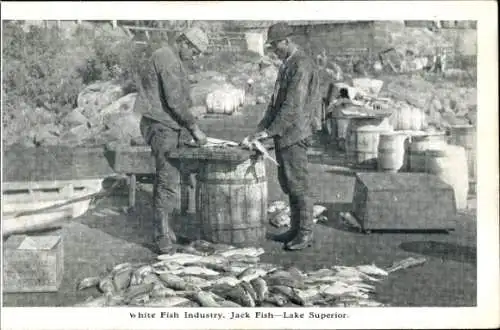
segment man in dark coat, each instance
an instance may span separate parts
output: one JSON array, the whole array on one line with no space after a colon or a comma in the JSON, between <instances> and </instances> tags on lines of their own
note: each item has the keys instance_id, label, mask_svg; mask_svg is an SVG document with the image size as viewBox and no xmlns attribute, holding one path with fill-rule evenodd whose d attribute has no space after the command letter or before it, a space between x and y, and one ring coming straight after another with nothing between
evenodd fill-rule
<instances>
[{"instance_id":1,"label":"man in dark coat","mask_svg":"<svg viewBox=\"0 0 500 330\"><path fill-rule=\"evenodd\" d=\"M169 153L183 142L193 139L200 145L206 144L207 138L197 125L194 115L190 111L191 103L189 95L189 83L186 70L183 64L183 60L191 60L186 54L196 55L204 51L209 43L206 36L201 30L194 28L189 30L178 38L175 45L165 45L154 52L150 60L150 68L148 77L142 77L134 110L142 115L140 126L141 132L145 140L150 146L156 162L156 172L153 193L153 205L154 238L159 253L169 253L177 239L169 224L171 217L179 211L180 197L180 165L178 161L168 157ZM191 52L185 52L188 47Z\"/></svg>"},{"instance_id":2,"label":"man in dark coat","mask_svg":"<svg viewBox=\"0 0 500 330\"><path fill-rule=\"evenodd\" d=\"M267 44L282 61L272 98L264 117L258 125L256 132L243 140L262 139L270 137L274 138L276 157L279 164L278 171L278 177L281 188L288 195L291 209L291 227L289 231L274 237L275 240L285 243L285 248L292 250L298 250L303 249L311 245L313 237L313 206L309 193L310 189L307 150L310 145L313 132L321 127L321 97L319 93L318 75L313 61L288 38L292 33L290 26L285 23L277 23L269 28L268 33Z\"/></svg>"}]
</instances>

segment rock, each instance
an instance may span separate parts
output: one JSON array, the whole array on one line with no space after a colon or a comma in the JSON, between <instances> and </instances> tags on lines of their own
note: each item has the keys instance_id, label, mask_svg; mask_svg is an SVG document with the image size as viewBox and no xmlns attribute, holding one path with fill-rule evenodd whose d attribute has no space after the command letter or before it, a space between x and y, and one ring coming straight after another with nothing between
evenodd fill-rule
<instances>
[{"instance_id":1,"label":"rock","mask_svg":"<svg viewBox=\"0 0 500 330\"><path fill-rule=\"evenodd\" d=\"M78 107L84 109L82 113L88 118L94 113L96 113L100 110L109 105L120 98L124 95L124 91L122 87L114 82L109 81L107 82L97 82L88 86L78 95L77 102Z\"/></svg>"},{"instance_id":2,"label":"rock","mask_svg":"<svg viewBox=\"0 0 500 330\"><path fill-rule=\"evenodd\" d=\"M207 113L207 109L206 106L201 106L196 106L189 109L196 118L200 118L202 116Z\"/></svg>"},{"instance_id":3,"label":"rock","mask_svg":"<svg viewBox=\"0 0 500 330\"><path fill-rule=\"evenodd\" d=\"M441 112L453 112L453 108L451 106L451 102L449 98L446 97L441 100L441 104L443 105L443 109L442 107Z\"/></svg>"},{"instance_id":4,"label":"rock","mask_svg":"<svg viewBox=\"0 0 500 330\"><path fill-rule=\"evenodd\" d=\"M466 70L451 68L449 69L448 69L443 72L443 76L448 79L465 79L469 77L469 75Z\"/></svg>"},{"instance_id":5,"label":"rock","mask_svg":"<svg viewBox=\"0 0 500 330\"><path fill-rule=\"evenodd\" d=\"M477 127L477 110L472 110L468 112L465 117L469 122L472 125L476 127Z\"/></svg>"},{"instance_id":6,"label":"rock","mask_svg":"<svg viewBox=\"0 0 500 330\"><path fill-rule=\"evenodd\" d=\"M83 124L87 124L88 120L82 113L80 108L75 108L62 118L61 123L66 125L73 126L77 126Z\"/></svg>"},{"instance_id":7,"label":"rock","mask_svg":"<svg viewBox=\"0 0 500 330\"><path fill-rule=\"evenodd\" d=\"M254 95L250 94L246 94L245 96L245 100L244 105L256 105L257 103L256 101L256 97Z\"/></svg>"},{"instance_id":8,"label":"rock","mask_svg":"<svg viewBox=\"0 0 500 330\"><path fill-rule=\"evenodd\" d=\"M134 105L137 97L137 93L130 93L113 102L113 103L102 109L99 113L103 118L110 114L116 113L131 112L133 111Z\"/></svg>"},{"instance_id":9,"label":"rock","mask_svg":"<svg viewBox=\"0 0 500 330\"><path fill-rule=\"evenodd\" d=\"M225 75L219 72L215 71L202 71L188 76L188 80L192 83L197 83L202 81L211 80L215 81L222 82L226 81L227 79Z\"/></svg>"},{"instance_id":10,"label":"rock","mask_svg":"<svg viewBox=\"0 0 500 330\"><path fill-rule=\"evenodd\" d=\"M438 98L434 98L431 103L431 107L432 106L434 110L439 111L441 111L443 108L443 106L441 102Z\"/></svg>"},{"instance_id":11,"label":"rock","mask_svg":"<svg viewBox=\"0 0 500 330\"><path fill-rule=\"evenodd\" d=\"M470 110L466 107L468 106L462 102L460 102L456 104L455 110L455 114L460 117L465 117L469 111Z\"/></svg>"},{"instance_id":12,"label":"rock","mask_svg":"<svg viewBox=\"0 0 500 330\"><path fill-rule=\"evenodd\" d=\"M468 124L468 120L466 118L462 118L458 117L452 112L446 112L441 114L442 118L442 122L443 126L448 127L449 127L453 125L457 125Z\"/></svg>"},{"instance_id":13,"label":"rock","mask_svg":"<svg viewBox=\"0 0 500 330\"><path fill-rule=\"evenodd\" d=\"M273 84L276 80L278 75L278 70L276 67L272 66L269 66L259 71L260 72L262 77L265 81L273 82Z\"/></svg>"},{"instance_id":14,"label":"rock","mask_svg":"<svg viewBox=\"0 0 500 330\"><path fill-rule=\"evenodd\" d=\"M108 132L111 137L118 139L125 139L130 140L137 137L142 137L140 130L140 125L141 115L133 112L124 112L118 113L111 114L106 117L106 123L105 127L108 128Z\"/></svg>"},{"instance_id":15,"label":"rock","mask_svg":"<svg viewBox=\"0 0 500 330\"><path fill-rule=\"evenodd\" d=\"M69 132L77 136L82 136L80 137L84 138L90 135L90 130L88 125L86 124L83 124L79 125L70 129Z\"/></svg>"},{"instance_id":16,"label":"rock","mask_svg":"<svg viewBox=\"0 0 500 330\"><path fill-rule=\"evenodd\" d=\"M24 112L24 113L28 118L30 123L32 123L36 125L45 124L50 124L55 122L56 120L56 114L46 109L41 107L38 107L34 109L27 108Z\"/></svg>"},{"instance_id":17,"label":"rock","mask_svg":"<svg viewBox=\"0 0 500 330\"><path fill-rule=\"evenodd\" d=\"M142 136L138 136L133 138L132 137L131 142L130 140L132 146L142 146L147 145L146 142Z\"/></svg>"},{"instance_id":18,"label":"rock","mask_svg":"<svg viewBox=\"0 0 500 330\"><path fill-rule=\"evenodd\" d=\"M246 88L248 84L248 82L251 78L250 75L243 73L241 73L231 78L231 83L235 86L239 88Z\"/></svg>"},{"instance_id":19,"label":"rock","mask_svg":"<svg viewBox=\"0 0 500 330\"><path fill-rule=\"evenodd\" d=\"M258 96L256 99L256 104L265 104L266 102L266 100L264 96Z\"/></svg>"},{"instance_id":20,"label":"rock","mask_svg":"<svg viewBox=\"0 0 500 330\"><path fill-rule=\"evenodd\" d=\"M28 136L21 136L21 137L11 144L11 145L15 145L24 148L31 148L36 146L35 142L33 138Z\"/></svg>"},{"instance_id":21,"label":"rock","mask_svg":"<svg viewBox=\"0 0 500 330\"><path fill-rule=\"evenodd\" d=\"M46 124L34 129L34 143L39 146L57 145L59 140L60 132L60 128L53 124Z\"/></svg>"},{"instance_id":22,"label":"rock","mask_svg":"<svg viewBox=\"0 0 500 330\"><path fill-rule=\"evenodd\" d=\"M436 127L440 127L442 126L442 122L443 120L440 112L436 110L431 109L426 119L428 124L433 126Z\"/></svg>"}]
</instances>

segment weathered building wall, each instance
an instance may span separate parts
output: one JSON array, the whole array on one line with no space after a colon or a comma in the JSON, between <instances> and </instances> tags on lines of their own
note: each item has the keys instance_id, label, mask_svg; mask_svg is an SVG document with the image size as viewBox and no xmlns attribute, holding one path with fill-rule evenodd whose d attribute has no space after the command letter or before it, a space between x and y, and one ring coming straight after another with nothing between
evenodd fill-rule
<instances>
[{"instance_id":1,"label":"weathered building wall","mask_svg":"<svg viewBox=\"0 0 500 330\"><path fill-rule=\"evenodd\" d=\"M353 60L359 57L375 61L379 52L392 47L403 54L408 48L420 55L434 55L439 48L448 49L452 57L469 56L475 56L477 51L477 32L473 21L448 23L442 24L431 21L413 21L409 23L402 21L355 21L338 24L325 24L295 27L295 41L305 49L314 55L320 54L324 49L329 56L335 57L342 62L353 56Z\"/></svg>"}]
</instances>

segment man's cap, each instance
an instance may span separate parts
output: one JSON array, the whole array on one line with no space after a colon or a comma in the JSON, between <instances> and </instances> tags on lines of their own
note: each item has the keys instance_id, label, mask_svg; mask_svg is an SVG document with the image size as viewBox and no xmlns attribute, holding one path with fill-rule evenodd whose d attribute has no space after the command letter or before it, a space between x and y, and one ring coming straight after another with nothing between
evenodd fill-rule
<instances>
[{"instance_id":1,"label":"man's cap","mask_svg":"<svg viewBox=\"0 0 500 330\"><path fill-rule=\"evenodd\" d=\"M189 40L202 54L208 47L209 41L207 36L200 28L194 27L193 27L184 32L183 34L187 40Z\"/></svg>"},{"instance_id":2,"label":"man's cap","mask_svg":"<svg viewBox=\"0 0 500 330\"><path fill-rule=\"evenodd\" d=\"M292 28L285 22L282 22L274 24L273 25L269 27L267 34L266 47L272 46L271 45L271 43L275 41L280 41L285 39L291 35L292 35Z\"/></svg>"}]
</instances>

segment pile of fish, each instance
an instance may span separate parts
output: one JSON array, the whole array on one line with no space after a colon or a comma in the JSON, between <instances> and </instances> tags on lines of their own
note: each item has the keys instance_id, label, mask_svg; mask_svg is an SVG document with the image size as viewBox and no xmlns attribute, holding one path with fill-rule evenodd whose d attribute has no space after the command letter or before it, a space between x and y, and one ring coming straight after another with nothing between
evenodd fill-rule
<instances>
[{"instance_id":1,"label":"pile of fish","mask_svg":"<svg viewBox=\"0 0 500 330\"><path fill-rule=\"evenodd\" d=\"M290 227L290 223L291 211L289 204L283 201L275 201L269 204L267 212L268 214L269 223L273 226L277 228ZM314 223L321 222L326 222L328 219L325 214L326 210L326 207L319 205L313 205L313 219Z\"/></svg>"},{"instance_id":2,"label":"pile of fish","mask_svg":"<svg viewBox=\"0 0 500 330\"><path fill-rule=\"evenodd\" d=\"M248 247L241 248L220 244L214 244L203 241L195 241L178 252L168 255L159 255L153 264L137 264L125 263L119 264L102 276L85 278L79 282L77 289L83 290L95 287L101 292L99 296L90 298L74 307L132 306L155 307L246 307L265 306L269 307L294 306L383 306L372 298L375 289L374 284L388 276L391 271L426 262L421 260L406 261L395 265L390 270L384 270L372 264L353 267L336 266L305 273L294 267L282 267L267 263L260 262L260 257L265 251L261 248Z\"/></svg>"}]
</instances>

